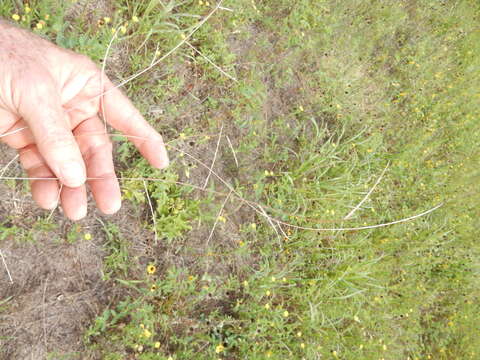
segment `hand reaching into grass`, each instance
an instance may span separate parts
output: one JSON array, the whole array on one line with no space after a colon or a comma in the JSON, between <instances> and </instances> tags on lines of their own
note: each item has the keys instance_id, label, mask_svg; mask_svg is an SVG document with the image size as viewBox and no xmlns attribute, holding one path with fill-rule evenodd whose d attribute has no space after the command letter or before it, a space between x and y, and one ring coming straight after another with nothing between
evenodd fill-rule
<instances>
[{"instance_id":1,"label":"hand reaching into grass","mask_svg":"<svg viewBox=\"0 0 480 360\"><path fill-rule=\"evenodd\" d=\"M60 199L65 214L72 220L82 219L87 213L86 182L91 190L99 209L106 214L115 213L121 206L121 196L113 165L111 144L101 117L116 129L129 136L144 157L155 167L162 168L168 165L168 158L162 138L145 120L134 106L88 58L60 48L37 36L13 26L0 22L0 140L18 151L21 163L30 178L32 195L39 206L45 209L54 209ZM59 180L42 180L37 178L58 178Z\"/></svg>"}]
</instances>

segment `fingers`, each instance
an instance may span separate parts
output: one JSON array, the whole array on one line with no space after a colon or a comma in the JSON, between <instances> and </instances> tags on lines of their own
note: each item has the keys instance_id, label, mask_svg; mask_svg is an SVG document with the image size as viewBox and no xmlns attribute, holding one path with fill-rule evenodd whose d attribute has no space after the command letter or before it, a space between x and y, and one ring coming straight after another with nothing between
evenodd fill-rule
<instances>
[{"instance_id":1,"label":"fingers","mask_svg":"<svg viewBox=\"0 0 480 360\"><path fill-rule=\"evenodd\" d=\"M149 162L153 166L159 168L165 168L169 163L167 152L162 137L147 122L129 100L122 92L111 83L112 82L105 77L105 92L103 104L103 111L107 122L115 128L126 135L131 136L130 140L133 142L140 152Z\"/></svg>"},{"instance_id":2,"label":"fingers","mask_svg":"<svg viewBox=\"0 0 480 360\"><path fill-rule=\"evenodd\" d=\"M121 194L119 185L115 174L112 153L112 146L108 136L103 133L104 129L104 125L98 117L93 117L83 122L76 128L74 132L86 164L88 177L88 183L98 207L104 214L112 214L118 211L121 205Z\"/></svg>"},{"instance_id":3,"label":"fingers","mask_svg":"<svg viewBox=\"0 0 480 360\"><path fill-rule=\"evenodd\" d=\"M58 201L61 200L63 210L66 216L73 221L79 220L86 216L87 210L87 199L85 186L81 186L76 188L71 188L62 186L60 195L60 187L57 180L52 180L56 178L55 174L51 171L35 145L29 145L19 151L20 162L26 171L29 178L33 178L30 181L32 196L35 202L42 208L48 210L52 210L58 206ZM44 178L47 180L39 180L39 178Z\"/></svg>"},{"instance_id":4,"label":"fingers","mask_svg":"<svg viewBox=\"0 0 480 360\"><path fill-rule=\"evenodd\" d=\"M29 74L35 78L30 80L32 85L27 91L20 92L21 98L19 105L19 114L27 123L32 133L40 153L42 155L49 167L65 186L72 187L78 187L85 183L86 176L86 172L84 163L79 149L71 131L67 115L63 109L61 103L59 93L49 76L44 74Z\"/></svg>"},{"instance_id":5,"label":"fingers","mask_svg":"<svg viewBox=\"0 0 480 360\"><path fill-rule=\"evenodd\" d=\"M79 187L72 188L65 186L62 187L61 196L60 195L63 210L66 216L73 221L77 221L85 217L87 213L87 197L85 184Z\"/></svg>"},{"instance_id":6,"label":"fingers","mask_svg":"<svg viewBox=\"0 0 480 360\"><path fill-rule=\"evenodd\" d=\"M19 151L19 155L20 161L27 173L28 177L33 178L56 178L56 177L46 164L45 161L38 151L35 145L31 145ZM54 180L42 180L34 179L30 181L32 195L34 200L41 208L49 210L54 209L58 203L59 188L58 181Z\"/></svg>"},{"instance_id":7,"label":"fingers","mask_svg":"<svg viewBox=\"0 0 480 360\"><path fill-rule=\"evenodd\" d=\"M10 127L1 133L0 137L0 141L6 144L14 149L21 149L31 144L36 143L31 132L28 128L28 125L22 120L18 120ZM0 120L3 121L3 118Z\"/></svg>"}]
</instances>

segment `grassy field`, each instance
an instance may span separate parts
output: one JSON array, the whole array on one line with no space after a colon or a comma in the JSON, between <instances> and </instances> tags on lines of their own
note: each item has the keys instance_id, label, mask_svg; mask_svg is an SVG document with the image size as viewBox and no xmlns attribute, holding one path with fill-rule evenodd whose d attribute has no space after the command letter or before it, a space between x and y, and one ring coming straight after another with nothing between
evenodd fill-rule
<instances>
[{"instance_id":1,"label":"grassy field","mask_svg":"<svg viewBox=\"0 0 480 360\"><path fill-rule=\"evenodd\" d=\"M32 352L50 359L370 359L480 359L479 205L480 72L480 5L478 1L224 0L219 9L213 1L133 0L58 2L39 0L20 6L19 1L1 1L0 15L61 45L92 57L118 83L183 44L148 72L129 82L123 89L167 140L173 165L166 171L151 170L125 138L115 138L118 175L125 178L153 178L157 181L123 180L124 210L113 218L92 213L76 225L33 209L27 216L5 203L0 218L0 249L7 248L11 257L45 246L54 258L60 251L88 251L97 279L72 292L58 284L51 292L82 294L100 283L105 298L88 307L75 300L69 306L83 319L68 340L48 334L61 333L62 321L45 326L45 311L36 324L11 319L33 304L18 300L34 287L45 309L56 273L37 273L35 280L10 286L0 270L0 359L20 359ZM28 190L21 181L9 181L7 193L29 200ZM38 327L37 338L23 336L29 326ZM22 267L11 273L19 277L31 268ZM369 228L403 219L409 220L393 225ZM408 219L439 206L427 215ZM107 58L106 49L114 36Z\"/></svg>"}]
</instances>

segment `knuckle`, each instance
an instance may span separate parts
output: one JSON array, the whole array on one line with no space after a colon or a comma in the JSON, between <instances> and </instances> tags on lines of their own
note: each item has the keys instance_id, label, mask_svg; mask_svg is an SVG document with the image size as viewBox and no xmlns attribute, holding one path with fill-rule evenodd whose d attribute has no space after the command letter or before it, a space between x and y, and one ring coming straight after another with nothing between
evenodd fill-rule
<instances>
[{"instance_id":1,"label":"knuckle","mask_svg":"<svg viewBox=\"0 0 480 360\"><path fill-rule=\"evenodd\" d=\"M77 58L77 61L84 65L84 66L97 69L97 67L93 60L89 57L85 55L81 54L76 54Z\"/></svg>"},{"instance_id":2,"label":"knuckle","mask_svg":"<svg viewBox=\"0 0 480 360\"><path fill-rule=\"evenodd\" d=\"M44 69L40 65L28 63L23 69L17 69L17 71L12 74L12 81L13 89L21 92L25 92L31 95L42 95L49 94L55 88L53 80L50 74Z\"/></svg>"},{"instance_id":3,"label":"knuckle","mask_svg":"<svg viewBox=\"0 0 480 360\"><path fill-rule=\"evenodd\" d=\"M46 129L46 133L39 139L37 141L37 145L41 148L49 150L55 149L55 151L71 148L75 146L75 142L72 135L65 131L60 129Z\"/></svg>"},{"instance_id":4,"label":"knuckle","mask_svg":"<svg viewBox=\"0 0 480 360\"><path fill-rule=\"evenodd\" d=\"M31 85L32 85L34 92L42 96L50 95L54 89L53 83L50 80L47 76L35 75L37 76L32 79L34 80Z\"/></svg>"},{"instance_id":5,"label":"knuckle","mask_svg":"<svg viewBox=\"0 0 480 360\"><path fill-rule=\"evenodd\" d=\"M105 139L100 139L97 141L93 143L86 149L84 153L84 159L89 160L93 157L98 154L107 155L111 154L113 150L113 145L111 141L107 138L103 138Z\"/></svg>"},{"instance_id":6,"label":"knuckle","mask_svg":"<svg viewBox=\"0 0 480 360\"><path fill-rule=\"evenodd\" d=\"M26 70L21 76L16 76L12 84L12 94L14 97L14 102L17 108L21 111L29 109L29 110L33 110L40 104L45 102L45 98L54 96L59 92L50 74L40 66L34 68Z\"/></svg>"}]
</instances>

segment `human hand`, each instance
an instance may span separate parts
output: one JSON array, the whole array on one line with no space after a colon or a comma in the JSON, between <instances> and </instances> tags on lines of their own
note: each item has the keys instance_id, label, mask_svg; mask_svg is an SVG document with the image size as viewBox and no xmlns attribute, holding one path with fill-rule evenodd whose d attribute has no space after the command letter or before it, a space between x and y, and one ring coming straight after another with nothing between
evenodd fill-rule
<instances>
[{"instance_id":1,"label":"human hand","mask_svg":"<svg viewBox=\"0 0 480 360\"><path fill-rule=\"evenodd\" d=\"M168 157L162 138L145 120L134 106L88 58L61 48L25 30L0 22L0 140L18 151L21 163L30 178L31 189L33 198L39 206L45 209L55 209L59 198L66 216L73 220L79 220L87 214L86 182L89 187L100 210L107 214L115 213L121 206L120 188L115 174L112 157L112 146L101 119L102 115L111 126L129 136L140 152L154 167L163 168L168 165ZM58 178L58 180L41 180L37 178Z\"/></svg>"}]
</instances>

